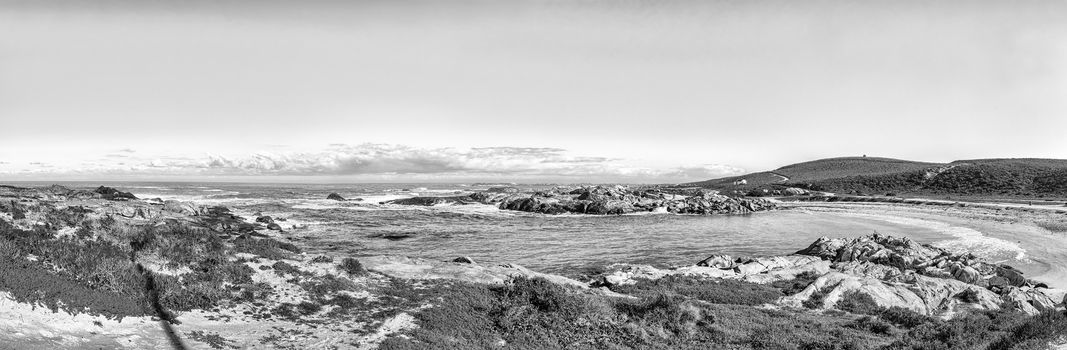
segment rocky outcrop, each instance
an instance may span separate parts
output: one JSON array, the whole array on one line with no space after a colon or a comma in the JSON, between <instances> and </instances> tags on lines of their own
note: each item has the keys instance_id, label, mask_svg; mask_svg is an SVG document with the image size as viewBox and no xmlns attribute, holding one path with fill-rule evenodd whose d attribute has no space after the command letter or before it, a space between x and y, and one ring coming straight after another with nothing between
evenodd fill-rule
<instances>
[{"instance_id":1,"label":"rocky outcrop","mask_svg":"<svg viewBox=\"0 0 1067 350\"><path fill-rule=\"evenodd\" d=\"M736 279L756 283L769 283L781 280L792 279L801 274L810 273L822 275L829 272L831 263L813 256L791 255L785 256L731 259L724 255L716 255L691 266L684 266L671 269L661 269L649 266L631 265L608 274L601 275L591 283L595 285L623 285L636 283L639 279L654 280L673 275L695 277Z\"/></svg>"},{"instance_id":2,"label":"rocky outcrop","mask_svg":"<svg viewBox=\"0 0 1067 350\"><path fill-rule=\"evenodd\" d=\"M835 239L821 238L796 254L816 256L832 262L839 275L822 276L802 293L786 298L786 304L798 304L816 293L827 294L824 305L832 306L835 297L852 290L869 295L882 306L899 306L930 315L952 314L960 308L996 309L1005 303L1030 314L1035 314L1055 307L1056 302L1042 292L1039 283L1024 278L1020 272L1008 266L985 262L970 254L953 254L943 249L918 243L908 238L898 238L876 234L852 239Z\"/></svg>"},{"instance_id":3,"label":"rocky outcrop","mask_svg":"<svg viewBox=\"0 0 1067 350\"><path fill-rule=\"evenodd\" d=\"M741 198L723 196L713 192L701 192L688 196L666 193L654 188L641 190L636 190L621 186L606 187L597 186L580 188L569 191L552 191L535 193L528 196L512 197L498 204L501 209L551 214L569 213L601 215L659 211L680 214L697 214L701 215L720 214L743 214L776 208L774 204L763 199Z\"/></svg>"},{"instance_id":4,"label":"rocky outcrop","mask_svg":"<svg viewBox=\"0 0 1067 350\"><path fill-rule=\"evenodd\" d=\"M642 189L633 189L621 186L588 186L576 188L558 188L526 194L517 193L513 188L505 188L459 196L437 197L415 197L383 202L387 204L431 206L436 205L488 204L497 205L500 209L547 214L562 214L567 213L600 215L623 214L642 212L660 212L682 214L743 214L776 208L773 203L763 199L737 198L724 196L711 192L699 192L689 196L666 193L654 188Z\"/></svg>"},{"instance_id":5,"label":"rocky outcrop","mask_svg":"<svg viewBox=\"0 0 1067 350\"><path fill-rule=\"evenodd\" d=\"M514 195L505 193L477 192L468 195L452 196L438 196L416 197L406 198L382 202L382 204L407 205L423 206L446 205L483 204L493 204L502 202Z\"/></svg>"},{"instance_id":6,"label":"rocky outcrop","mask_svg":"<svg viewBox=\"0 0 1067 350\"><path fill-rule=\"evenodd\" d=\"M340 195L336 193L330 193L327 197L327 199L331 200L342 201L346 201L346 199Z\"/></svg>"},{"instance_id":7,"label":"rocky outcrop","mask_svg":"<svg viewBox=\"0 0 1067 350\"><path fill-rule=\"evenodd\" d=\"M803 274L815 279L807 287L778 301L781 306L799 307L834 308L840 300L850 293L860 293L870 297L878 306L904 308L926 315L948 318L967 310L988 310L1009 306L1032 315L1059 307L1067 298L1023 277L1020 272L1007 266L987 263L969 254L955 255L942 249L917 243L909 239L875 235L849 239L819 239L808 247L792 255L770 257L736 258L726 255L713 255L691 266L663 269L646 266L627 266L593 279L592 286L603 286L633 284L640 280L654 280L673 275L706 278L736 279L756 283L768 283L792 279Z\"/></svg>"},{"instance_id":8,"label":"rocky outcrop","mask_svg":"<svg viewBox=\"0 0 1067 350\"><path fill-rule=\"evenodd\" d=\"M908 238L898 238L875 234L852 239L835 239L821 238L796 254L817 256L838 263L859 261L894 267L903 271L910 271L930 277L955 279L965 283L983 286L998 293L1007 287L1037 287L1038 283L1024 278L1021 272L1009 266L989 263L980 260L972 254L952 254L946 250L927 245L919 244Z\"/></svg>"},{"instance_id":9,"label":"rocky outcrop","mask_svg":"<svg viewBox=\"0 0 1067 350\"><path fill-rule=\"evenodd\" d=\"M103 199L110 200L115 200L119 201L124 200L136 199L138 198L129 192L123 192L113 188L104 186L101 186L94 190L94 192L100 194Z\"/></svg>"}]
</instances>

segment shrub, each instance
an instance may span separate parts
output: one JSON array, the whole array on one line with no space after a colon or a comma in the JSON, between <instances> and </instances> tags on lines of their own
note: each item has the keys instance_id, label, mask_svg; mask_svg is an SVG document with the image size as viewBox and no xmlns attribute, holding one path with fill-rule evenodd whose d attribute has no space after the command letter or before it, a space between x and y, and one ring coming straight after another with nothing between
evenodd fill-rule
<instances>
[{"instance_id":1,"label":"shrub","mask_svg":"<svg viewBox=\"0 0 1067 350\"><path fill-rule=\"evenodd\" d=\"M653 296L668 292L673 293L716 304L757 305L772 303L783 295L779 289L772 286L728 279L710 279L673 275L654 280L640 280L632 285L623 285L611 286L610 289L616 292L640 296Z\"/></svg>"},{"instance_id":2,"label":"shrub","mask_svg":"<svg viewBox=\"0 0 1067 350\"><path fill-rule=\"evenodd\" d=\"M990 350L1023 349L1042 349L1047 347L1050 341L1067 338L1067 316L1061 311L1047 311L1036 316L1028 318L1022 323L1012 329L989 347Z\"/></svg>"},{"instance_id":3,"label":"shrub","mask_svg":"<svg viewBox=\"0 0 1067 350\"><path fill-rule=\"evenodd\" d=\"M155 280L161 306L169 310L186 311L198 309L210 309L216 307L221 300L229 299L231 295L216 283L166 275L157 275Z\"/></svg>"},{"instance_id":4,"label":"shrub","mask_svg":"<svg viewBox=\"0 0 1067 350\"><path fill-rule=\"evenodd\" d=\"M881 307L877 305L877 304L870 295L855 290L851 290L844 293L835 305L837 309L857 314L876 314L881 311Z\"/></svg>"},{"instance_id":5,"label":"shrub","mask_svg":"<svg viewBox=\"0 0 1067 350\"><path fill-rule=\"evenodd\" d=\"M278 261L271 265L274 270L276 274L281 275L288 273L294 275L298 275L300 271L299 269L292 265L283 261Z\"/></svg>"},{"instance_id":6,"label":"shrub","mask_svg":"<svg viewBox=\"0 0 1067 350\"><path fill-rule=\"evenodd\" d=\"M244 284L251 284L253 281L252 276L255 272L252 268L247 265L239 263L229 263L223 265L219 270L222 275L229 283L237 285Z\"/></svg>"},{"instance_id":7,"label":"shrub","mask_svg":"<svg viewBox=\"0 0 1067 350\"><path fill-rule=\"evenodd\" d=\"M1036 225L1049 231L1055 233L1063 233L1067 232L1067 221L1059 220L1044 220L1035 222Z\"/></svg>"},{"instance_id":8,"label":"shrub","mask_svg":"<svg viewBox=\"0 0 1067 350\"><path fill-rule=\"evenodd\" d=\"M897 306L893 306L881 310L878 314L882 319L899 326L907 328L913 328L931 321L932 320L928 317L909 309Z\"/></svg>"},{"instance_id":9,"label":"shrub","mask_svg":"<svg viewBox=\"0 0 1067 350\"><path fill-rule=\"evenodd\" d=\"M20 220L26 218L25 214L26 212L16 201L12 200L10 203L10 212L14 220Z\"/></svg>"},{"instance_id":10,"label":"shrub","mask_svg":"<svg viewBox=\"0 0 1067 350\"><path fill-rule=\"evenodd\" d=\"M818 309L823 307L825 297L828 294L820 289L813 292L808 299L802 302L802 306L809 309Z\"/></svg>"},{"instance_id":11,"label":"shrub","mask_svg":"<svg viewBox=\"0 0 1067 350\"><path fill-rule=\"evenodd\" d=\"M42 305L54 311L62 310L71 314L86 313L120 319L126 316L142 316L147 314L147 301L142 294L122 294L109 291L91 289L67 276L58 274L32 261L20 259L16 260L0 255L0 289L11 293L16 301Z\"/></svg>"},{"instance_id":12,"label":"shrub","mask_svg":"<svg viewBox=\"0 0 1067 350\"><path fill-rule=\"evenodd\" d=\"M305 301L297 304L297 308L300 314L307 316L318 312L323 308L320 304L312 302Z\"/></svg>"},{"instance_id":13,"label":"shrub","mask_svg":"<svg viewBox=\"0 0 1067 350\"><path fill-rule=\"evenodd\" d=\"M874 333L887 335L891 334L893 327L890 323L875 317L869 316L863 316L847 326L847 327L867 331Z\"/></svg>"},{"instance_id":14,"label":"shrub","mask_svg":"<svg viewBox=\"0 0 1067 350\"><path fill-rule=\"evenodd\" d=\"M207 344L209 346L214 349L223 349L230 348L237 349L238 347L234 345L234 341L225 338L216 333L206 333L202 331L193 331L186 333L189 339Z\"/></svg>"},{"instance_id":15,"label":"shrub","mask_svg":"<svg viewBox=\"0 0 1067 350\"><path fill-rule=\"evenodd\" d=\"M317 256L311 260L311 262L316 263L331 263L333 262L333 258L329 256L323 255L319 255L321 256Z\"/></svg>"},{"instance_id":16,"label":"shrub","mask_svg":"<svg viewBox=\"0 0 1067 350\"><path fill-rule=\"evenodd\" d=\"M772 287L779 288L784 295L793 295L802 291L814 282L819 276L818 274L813 271L805 271L796 275L793 279L776 281L770 284Z\"/></svg>"},{"instance_id":17,"label":"shrub","mask_svg":"<svg viewBox=\"0 0 1067 350\"><path fill-rule=\"evenodd\" d=\"M362 265L357 259L351 258L344 258L339 265L340 269L351 275L363 275L367 272Z\"/></svg>"},{"instance_id":18,"label":"shrub","mask_svg":"<svg viewBox=\"0 0 1067 350\"><path fill-rule=\"evenodd\" d=\"M260 256L267 259L276 260L287 258L293 253L300 253L300 249L293 244L280 242L269 238L258 238L247 236L241 236L234 240L233 252L238 253L247 253Z\"/></svg>"},{"instance_id":19,"label":"shrub","mask_svg":"<svg viewBox=\"0 0 1067 350\"><path fill-rule=\"evenodd\" d=\"M299 285L312 296L315 300L324 301L331 295L343 290L352 290L356 287L354 283L347 279L338 278L332 275L326 275L319 277L306 279Z\"/></svg>"}]
</instances>

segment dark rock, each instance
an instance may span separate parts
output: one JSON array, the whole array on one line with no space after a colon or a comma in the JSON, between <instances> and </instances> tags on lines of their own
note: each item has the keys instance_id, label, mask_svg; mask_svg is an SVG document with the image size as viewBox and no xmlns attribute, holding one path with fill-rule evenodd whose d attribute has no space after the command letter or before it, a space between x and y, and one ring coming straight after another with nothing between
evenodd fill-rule
<instances>
[{"instance_id":1,"label":"dark rock","mask_svg":"<svg viewBox=\"0 0 1067 350\"><path fill-rule=\"evenodd\" d=\"M452 262L470 264L476 264L476 263L472 258L464 256L465 257L459 257L452 260Z\"/></svg>"},{"instance_id":2,"label":"dark rock","mask_svg":"<svg viewBox=\"0 0 1067 350\"><path fill-rule=\"evenodd\" d=\"M696 264L697 266L701 266L717 268L722 269L733 269L736 265L734 259L728 255L715 255L701 261Z\"/></svg>"},{"instance_id":3,"label":"dark rock","mask_svg":"<svg viewBox=\"0 0 1067 350\"><path fill-rule=\"evenodd\" d=\"M276 223L272 222L268 224L267 225L267 229L270 230L283 231L281 226Z\"/></svg>"},{"instance_id":4,"label":"dark rock","mask_svg":"<svg viewBox=\"0 0 1067 350\"><path fill-rule=\"evenodd\" d=\"M255 219L255 222L259 223L268 224L273 224L276 222L275 221L272 217L268 216L260 216Z\"/></svg>"},{"instance_id":5,"label":"dark rock","mask_svg":"<svg viewBox=\"0 0 1067 350\"><path fill-rule=\"evenodd\" d=\"M103 199L110 200L121 201L133 199L137 199L138 198L129 192L123 192L116 189L104 186L100 186L93 192L100 194Z\"/></svg>"},{"instance_id":6,"label":"dark rock","mask_svg":"<svg viewBox=\"0 0 1067 350\"><path fill-rule=\"evenodd\" d=\"M327 197L327 199L339 201L346 201L346 199L336 193L330 193Z\"/></svg>"}]
</instances>

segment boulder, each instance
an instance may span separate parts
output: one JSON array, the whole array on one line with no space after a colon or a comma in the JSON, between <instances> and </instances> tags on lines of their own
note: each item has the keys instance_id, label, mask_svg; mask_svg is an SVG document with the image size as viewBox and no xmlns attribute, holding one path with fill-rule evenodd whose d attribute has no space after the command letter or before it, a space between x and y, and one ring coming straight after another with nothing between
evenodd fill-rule
<instances>
[{"instance_id":1,"label":"boulder","mask_svg":"<svg viewBox=\"0 0 1067 350\"><path fill-rule=\"evenodd\" d=\"M266 225L267 229L270 230L283 231L282 227L279 224L272 222Z\"/></svg>"},{"instance_id":2,"label":"boulder","mask_svg":"<svg viewBox=\"0 0 1067 350\"><path fill-rule=\"evenodd\" d=\"M340 195L336 193L330 193L327 197L327 199L339 201L346 201L346 199Z\"/></svg>"},{"instance_id":3,"label":"boulder","mask_svg":"<svg viewBox=\"0 0 1067 350\"><path fill-rule=\"evenodd\" d=\"M458 263L471 264L476 264L476 263L472 258L464 256L465 257L459 257L452 260L452 262Z\"/></svg>"},{"instance_id":4,"label":"boulder","mask_svg":"<svg viewBox=\"0 0 1067 350\"><path fill-rule=\"evenodd\" d=\"M174 213L178 213L188 215L198 215L198 208L193 204L188 202L184 202L176 200L165 200L163 203L163 210Z\"/></svg>"},{"instance_id":5,"label":"boulder","mask_svg":"<svg viewBox=\"0 0 1067 350\"><path fill-rule=\"evenodd\" d=\"M100 186L93 192L100 194L102 198L108 200L121 201L133 199L137 199L138 198L129 192L123 192L118 190L114 188L104 186Z\"/></svg>"},{"instance_id":6,"label":"boulder","mask_svg":"<svg viewBox=\"0 0 1067 350\"><path fill-rule=\"evenodd\" d=\"M255 222L260 223L267 224L267 225L276 223L275 222L275 220L270 216L258 216L255 220Z\"/></svg>"},{"instance_id":7,"label":"boulder","mask_svg":"<svg viewBox=\"0 0 1067 350\"><path fill-rule=\"evenodd\" d=\"M701 266L717 268L722 269L733 269L735 265L734 259L728 255L714 255L697 263L696 266Z\"/></svg>"}]
</instances>

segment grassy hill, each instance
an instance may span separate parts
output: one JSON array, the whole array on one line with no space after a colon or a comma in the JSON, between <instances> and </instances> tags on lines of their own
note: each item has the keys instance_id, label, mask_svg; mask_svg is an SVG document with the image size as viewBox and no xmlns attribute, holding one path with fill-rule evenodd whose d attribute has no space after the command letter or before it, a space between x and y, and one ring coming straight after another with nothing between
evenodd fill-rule
<instances>
[{"instance_id":1,"label":"grassy hill","mask_svg":"<svg viewBox=\"0 0 1067 350\"><path fill-rule=\"evenodd\" d=\"M1010 159L983 159L963 160L946 163L932 163L873 157L843 157L817 160L789 165L771 171L686 184L735 193L758 193L766 188L770 190L792 187L846 194L907 195L1062 198L1067 197L1067 160L1026 158ZM744 184L737 183L742 179L746 180Z\"/></svg>"}]
</instances>

